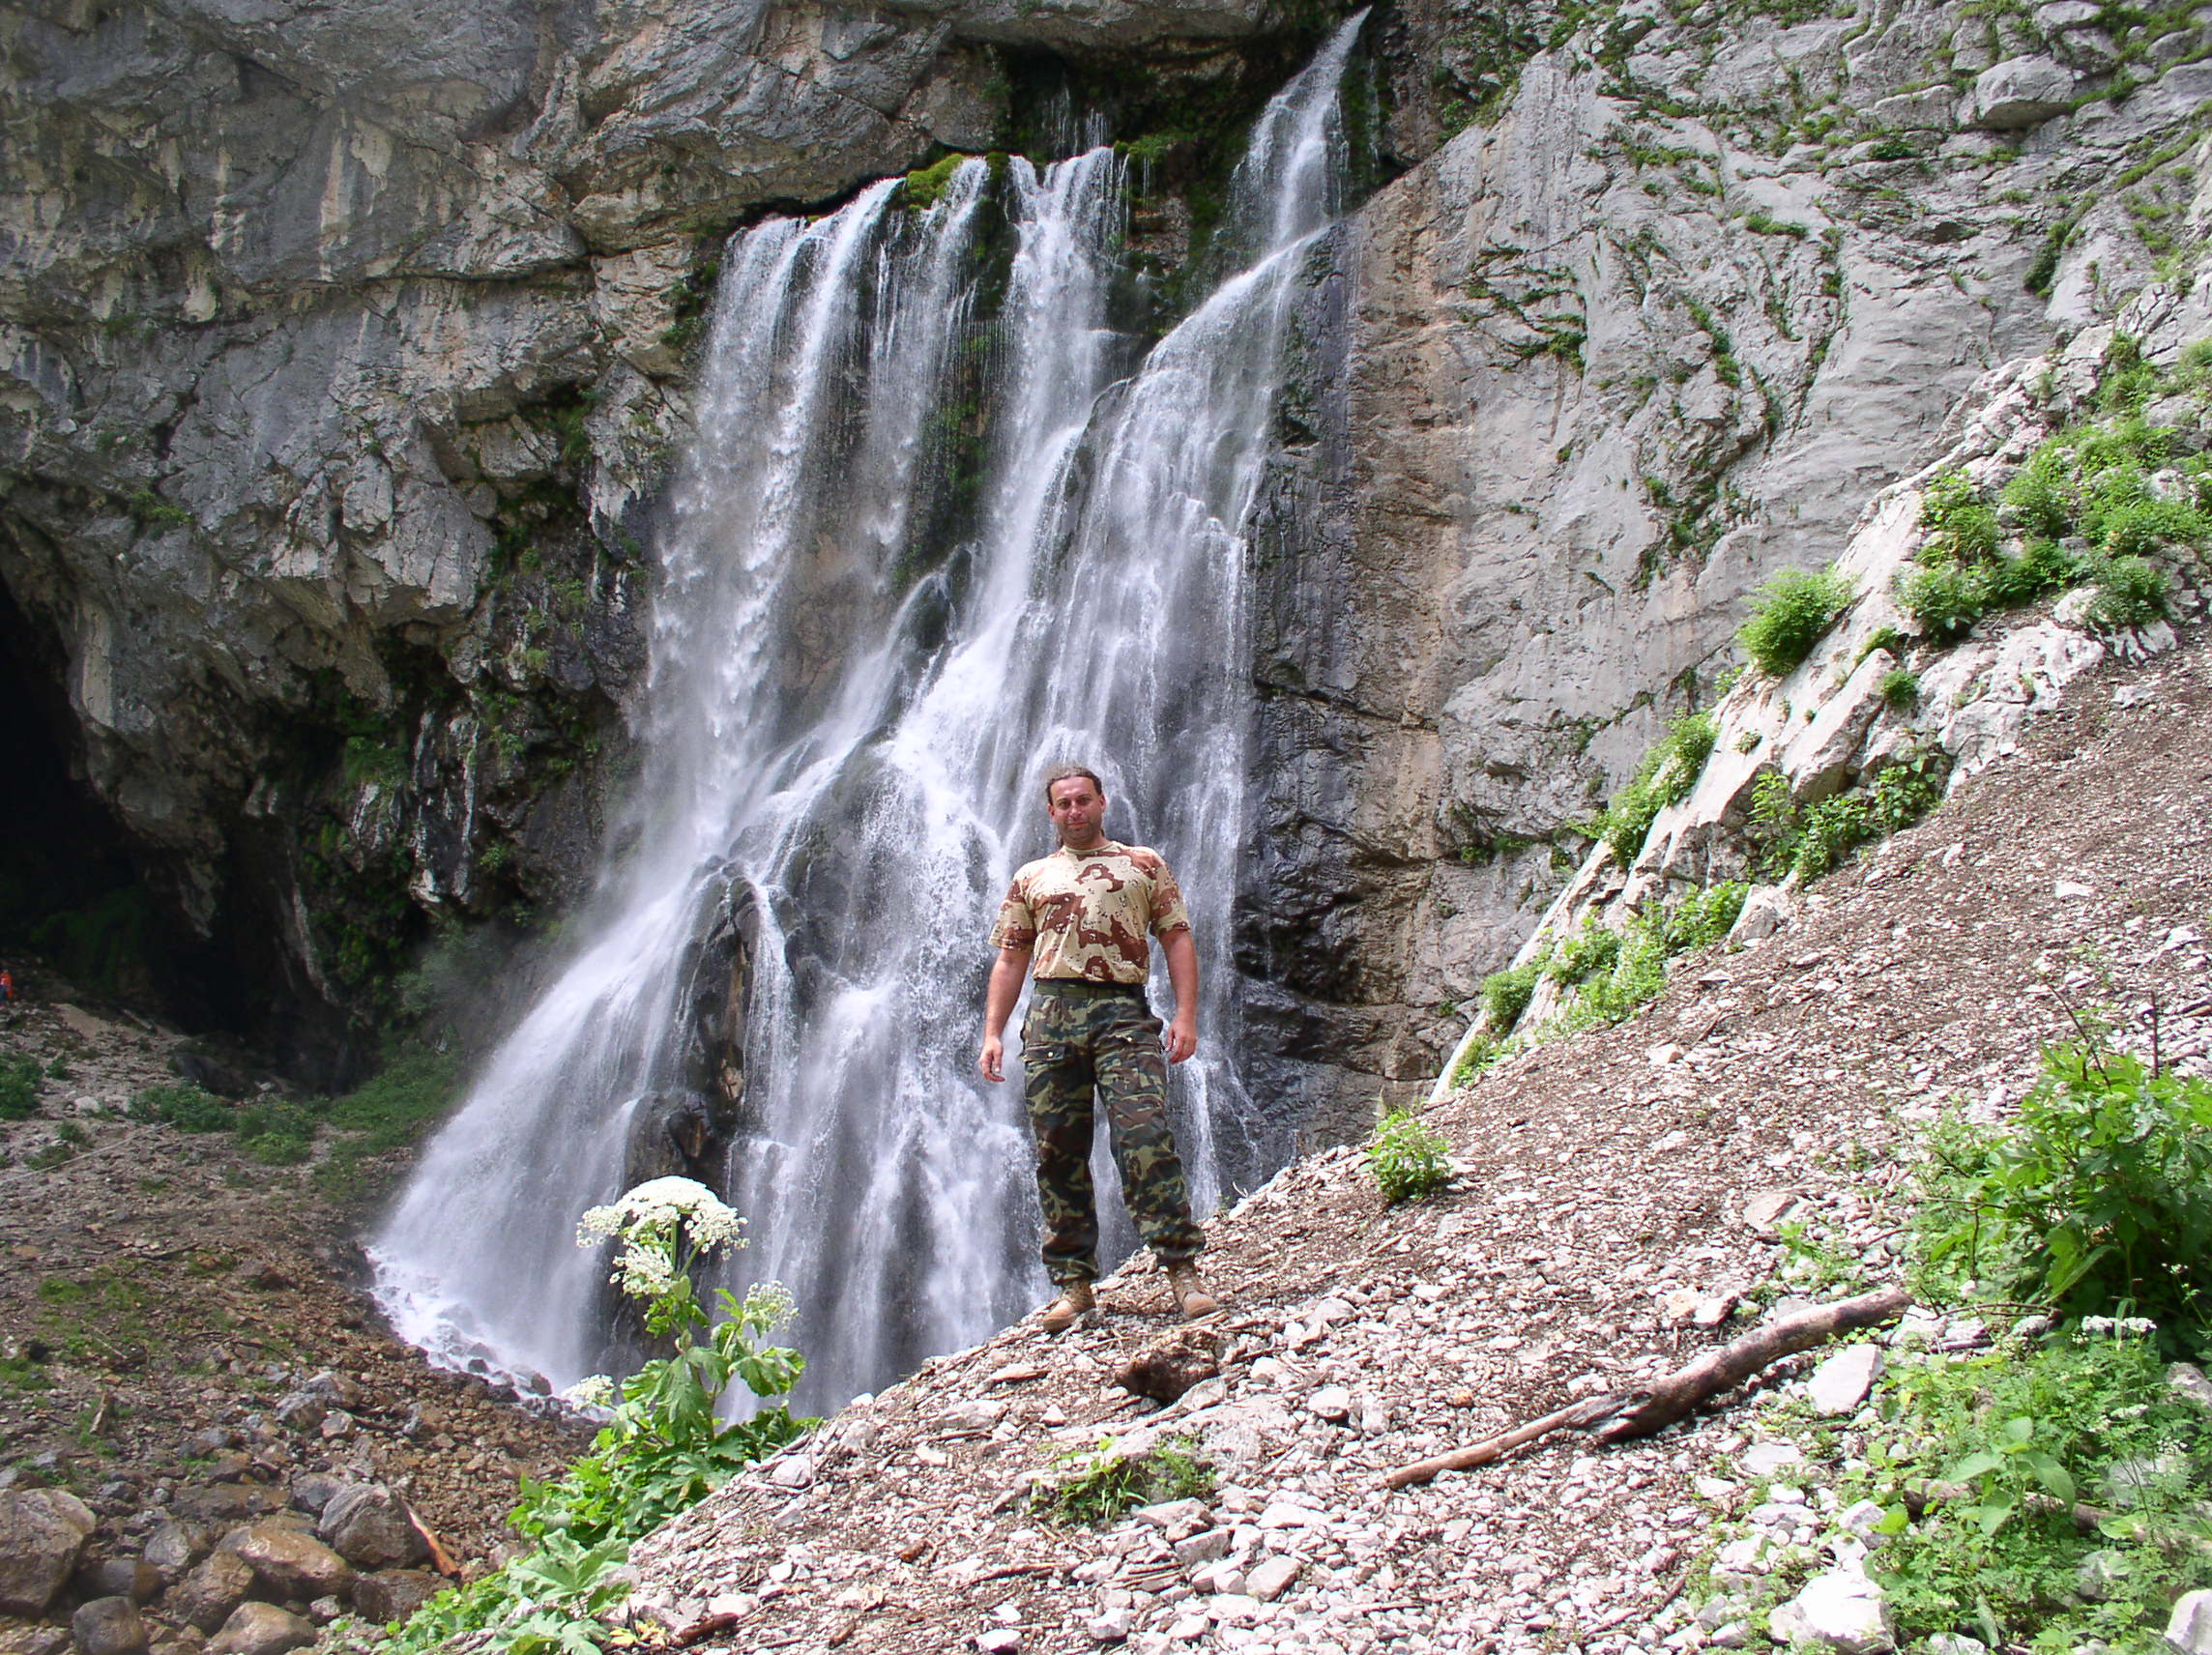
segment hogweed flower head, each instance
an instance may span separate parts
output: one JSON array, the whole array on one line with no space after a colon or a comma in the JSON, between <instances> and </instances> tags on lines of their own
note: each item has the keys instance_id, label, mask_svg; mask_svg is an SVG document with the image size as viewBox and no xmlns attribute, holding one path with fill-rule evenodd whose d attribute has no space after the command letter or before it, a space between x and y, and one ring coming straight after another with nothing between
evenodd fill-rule
<instances>
[{"instance_id":1,"label":"hogweed flower head","mask_svg":"<svg viewBox=\"0 0 2212 1655\"><path fill-rule=\"evenodd\" d=\"M658 1334L704 1320L689 1281L689 1266L703 1258L743 1247L742 1218L699 1181L681 1176L664 1176L639 1184L613 1203L589 1208L578 1223L577 1244L590 1248L611 1238L619 1243L609 1279L626 1295L645 1305L647 1328Z\"/></svg>"}]
</instances>

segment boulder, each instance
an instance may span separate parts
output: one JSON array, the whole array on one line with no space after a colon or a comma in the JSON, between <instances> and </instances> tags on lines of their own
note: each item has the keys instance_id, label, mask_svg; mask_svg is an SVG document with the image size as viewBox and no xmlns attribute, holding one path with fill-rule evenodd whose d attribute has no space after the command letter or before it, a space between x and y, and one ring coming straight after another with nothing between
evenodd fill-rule
<instances>
[{"instance_id":1,"label":"boulder","mask_svg":"<svg viewBox=\"0 0 2212 1655\"><path fill-rule=\"evenodd\" d=\"M362 1574L354 1581L353 1606L363 1620L374 1625L387 1625L406 1618L446 1585L438 1575L426 1570L397 1569Z\"/></svg>"},{"instance_id":2,"label":"boulder","mask_svg":"<svg viewBox=\"0 0 2212 1655\"><path fill-rule=\"evenodd\" d=\"M32 1616L43 1612L68 1582L98 1522L92 1512L74 1495L61 1489L9 1490L0 1494L0 1612Z\"/></svg>"},{"instance_id":3,"label":"boulder","mask_svg":"<svg viewBox=\"0 0 2212 1655\"><path fill-rule=\"evenodd\" d=\"M311 1535L286 1523L271 1520L254 1524L224 1541L224 1548L247 1564L265 1593L273 1598L309 1600L328 1594L344 1595L350 1588L355 1572L340 1554Z\"/></svg>"},{"instance_id":4,"label":"boulder","mask_svg":"<svg viewBox=\"0 0 2212 1655\"><path fill-rule=\"evenodd\" d=\"M143 1603L160 1593L167 1580L158 1568L138 1558L111 1557L90 1562L80 1569L73 1584L77 1595L86 1599L113 1596L129 1597L133 1603Z\"/></svg>"},{"instance_id":5,"label":"boulder","mask_svg":"<svg viewBox=\"0 0 2212 1655\"><path fill-rule=\"evenodd\" d=\"M173 1587L165 1606L172 1618L182 1619L202 1632L212 1632L222 1625L253 1589L254 1570L233 1551L218 1550L193 1568Z\"/></svg>"},{"instance_id":6,"label":"boulder","mask_svg":"<svg viewBox=\"0 0 2212 1655\"><path fill-rule=\"evenodd\" d=\"M287 1655L288 1651L313 1643L317 1638L316 1628L306 1619L270 1604L249 1601L239 1606L208 1644L206 1655Z\"/></svg>"},{"instance_id":7,"label":"boulder","mask_svg":"<svg viewBox=\"0 0 2212 1655\"><path fill-rule=\"evenodd\" d=\"M1962 125L1986 131L2014 131L2031 128L2069 111L2078 82L2076 73L2053 57L2034 55L2011 58L1986 69L1977 78L1961 110Z\"/></svg>"},{"instance_id":8,"label":"boulder","mask_svg":"<svg viewBox=\"0 0 2212 1655\"><path fill-rule=\"evenodd\" d=\"M406 1501L387 1486L372 1483L349 1485L331 1496L323 1508L315 1532L345 1560L364 1570L403 1569L429 1559L428 1542L414 1523Z\"/></svg>"},{"instance_id":9,"label":"boulder","mask_svg":"<svg viewBox=\"0 0 2212 1655\"><path fill-rule=\"evenodd\" d=\"M303 1388L291 1392L280 1398L272 1410L273 1417L281 1426L304 1433L318 1430L330 1410L327 1403L314 1392Z\"/></svg>"},{"instance_id":10,"label":"boulder","mask_svg":"<svg viewBox=\"0 0 2212 1655\"><path fill-rule=\"evenodd\" d=\"M145 1562L158 1571L166 1583L180 1580L210 1549L210 1537L201 1526L187 1521L171 1518L160 1523L148 1537L143 1553Z\"/></svg>"},{"instance_id":11,"label":"boulder","mask_svg":"<svg viewBox=\"0 0 2212 1655\"><path fill-rule=\"evenodd\" d=\"M115 1595L95 1598L82 1605L72 1617L71 1630L73 1642L83 1655L136 1655L148 1645L148 1628L135 1604L127 1596Z\"/></svg>"}]
</instances>

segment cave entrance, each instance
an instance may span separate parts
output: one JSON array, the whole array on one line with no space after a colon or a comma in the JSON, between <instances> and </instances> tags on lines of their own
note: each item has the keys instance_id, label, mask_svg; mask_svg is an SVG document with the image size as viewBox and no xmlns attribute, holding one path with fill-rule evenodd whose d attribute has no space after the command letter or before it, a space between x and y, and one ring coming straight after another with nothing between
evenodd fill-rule
<instances>
[{"instance_id":1,"label":"cave entrance","mask_svg":"<svg viewBox=\"0 0 2212 1655\"><path fill-rule=\"evenodd\" d=\"M158 1012L191 1031L238 1031L247 1018L245 986L223 941L198 938L145 874L149 857L72 764L75 723L64 687L65 663L57 647L0 582L0 776L6 779L4 814L0 814L0 961L15 972L20 990L41 999L61 988L41 981L45 973L66 982L68 991Z\"/></svg>"}]
</instances>

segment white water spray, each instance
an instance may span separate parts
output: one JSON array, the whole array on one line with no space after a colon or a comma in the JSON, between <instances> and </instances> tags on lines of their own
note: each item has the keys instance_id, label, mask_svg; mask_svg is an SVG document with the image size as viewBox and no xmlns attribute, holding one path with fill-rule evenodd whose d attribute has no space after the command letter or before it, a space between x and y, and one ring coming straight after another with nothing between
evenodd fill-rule
<instances>
[{"instance_id":1,"label":"white water spray","mask_svg":"<svg viewBox=\"0 0 2212 1655\"><path fill-rule=\"evenodd\" d=\"M1357 18L1265 111L1233 185L1215 292L1127 376L1135 348L1108 326L1125 193L1121 162L1104 149L1046 168L965 162L927 213L906 211L888 182L820 221L770 221L732 240L704 374L696 441L672 496L654 629L647 766L635 847L577 923L586 942L491 1060L424 1159L375 1245L380 1295L403 1334L439 1355L573 1381L605 1353L600 1262L571 1242L576 1215L620 1188L633 1111L684 1083L699 937L718 918L748 936L743 1098L722 1182L750 1227L740 1276L785 1281L799 1297L808 1407L830 1407L1018 1317L1040 1293L1035 1206L1017 1083L988 1087L974 1072L989 925L1013 866L1050 847L1036 779L1051 762L1080 756L1105 774L1111 833L1163 850L1189 894L1208 983L1201 1056L1176 1071L1177 1126L1200 1211L1280 1158L1289 1123L1268 1121L1236 1081L1237 980L1228 961L1249 743L1244 524L1258 486L1297 276L1337 209L1337 88ZM995 189L1014 244L993 309L976 313ZM975 528L962 545L936 539L948 501ZM1119 1210L1101 1148L1102 1210Z\"/></svg>"}]
</instances>

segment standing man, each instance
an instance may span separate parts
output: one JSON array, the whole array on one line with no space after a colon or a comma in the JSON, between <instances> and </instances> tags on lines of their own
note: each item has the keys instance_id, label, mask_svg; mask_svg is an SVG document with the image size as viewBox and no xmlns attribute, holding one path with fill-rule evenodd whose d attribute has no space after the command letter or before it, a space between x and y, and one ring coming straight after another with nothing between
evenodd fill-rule
<instances>
[{"instance_id":1,"label":"standing man","mask_svg":"<svg viewBox=\"0 0 2212 1655\"><path fill-rule=\"evenodd\" d=\"M1190 924L1174 876L1154 851L1112 842L1101 831L1106 797L1094 771L1064 764L1047 772L1043 791L1061 849L1017 870L989 941L1000 949L989 983L979 1067L987 1081L1003 1081L1003 1032L1034 957L1034 986L1022 1032L1026 1101L1037 1149L1037 1181L1044 1219L1043 1261L1059 1294L1042 1315L1046 1331L1062 1332L1095 1305L1097 1222L1090 1161L1093 1131L1093 1089L1104 1105L1126 1205L1166 1273L1172 1293L1185 1318L1203 1317L1218 1307L1201 1284L1195 1262L1205 1236L1193 1220L1166 1110L1166 1063L1187 1060L1197 1047L1198 966ZM1150 935L1161 942L1178 1005L1165 1036L1145 997Z\"/></svg>"}]
</instances>

